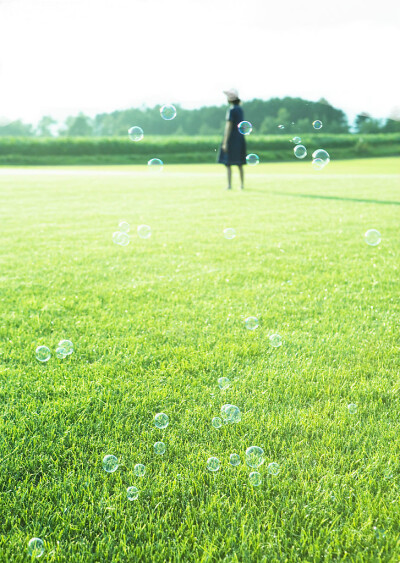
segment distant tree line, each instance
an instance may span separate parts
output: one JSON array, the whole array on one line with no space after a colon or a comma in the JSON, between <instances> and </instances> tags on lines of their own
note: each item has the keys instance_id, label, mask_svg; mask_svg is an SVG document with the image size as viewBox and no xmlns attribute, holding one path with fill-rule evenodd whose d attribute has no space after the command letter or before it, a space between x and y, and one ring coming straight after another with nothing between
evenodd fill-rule
<instances>
[{"instance_id":1,"label":"distant tree line","mask_svg":"<svg viewBox=\"0 0 400 563\"><path fill-rule=\"evenodd\" d=\"M146 135L201 136L222 135L226 111L226 106L210 106L189 110L176 105L178 115L174 120L165 121L161 118L158 106L150 108L143 107L98 114L93 118L81 113L76 116L69 116L60 128L57 123L51 116L43 116L36 127L18 120L6 125L0 126L0 136L25 137L103 137L126 136L129 128L135 125L141 126ZM317 119L322 121L325 133L348 133L350 128L346 115L342 110L333 107L324 99L314 102L298 98L285 97L266 100L254 99L243 103L245 118L253 124L254 132L258 134L285 134L289 131L303 133L312 132L312 122ZM376 133L393 133L400 132L400 119L376 119L365 113L360 113L356 118L353 127L354 132L363 134Z\"/></svg>"}]
</instances>

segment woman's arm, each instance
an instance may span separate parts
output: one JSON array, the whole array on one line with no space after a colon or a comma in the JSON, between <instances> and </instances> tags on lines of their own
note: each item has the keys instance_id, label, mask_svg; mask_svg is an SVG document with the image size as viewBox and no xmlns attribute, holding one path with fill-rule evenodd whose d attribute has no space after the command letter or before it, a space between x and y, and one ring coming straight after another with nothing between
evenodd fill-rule
<instances>
[{"instance_id":1,"label":"woman's arm","mask_svg":"<svg viewBox=\"0 0 400 563\"><path fill-rule=\"evenodd\" d=\"M222 148L226 153L227 151L227 146L228 140L232 130L233 124L231 121L227 121L225 127L224 136L222 144Z\"/></svg>"}]
</instances>

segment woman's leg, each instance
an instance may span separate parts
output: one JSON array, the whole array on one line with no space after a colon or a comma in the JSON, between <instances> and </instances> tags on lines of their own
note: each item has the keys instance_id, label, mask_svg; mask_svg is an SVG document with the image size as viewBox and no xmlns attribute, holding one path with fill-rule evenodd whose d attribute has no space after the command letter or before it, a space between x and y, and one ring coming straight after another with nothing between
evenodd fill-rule
<instances>
[{"instance_id":1,"label":"woman's leg","mask_svg":"<svg viewBox=\"0 0 400 563\"><path fill-rule=\"evenodd\" d=\"M231 185L232 173L231 166L229 165L226 166L227 170L227 174L228 184L227 189L229 190L231 189Z\"/></svg>"},{"instance_id":2,"label":"woman's leg","mask_svg":"<svg viewBox=\"0 0 400 563\"><path fill-rule=\"evenodd\" d=\"M240 181L240 189L244 189L244 170L242 165L239 165Z\"/></svg>"}]
</instances>

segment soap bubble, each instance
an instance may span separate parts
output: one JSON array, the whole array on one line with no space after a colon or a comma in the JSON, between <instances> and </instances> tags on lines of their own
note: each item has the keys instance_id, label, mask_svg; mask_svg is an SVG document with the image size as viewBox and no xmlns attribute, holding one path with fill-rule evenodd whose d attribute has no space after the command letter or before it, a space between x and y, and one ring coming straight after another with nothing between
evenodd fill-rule
<instances>
[{"instance_id":1,"label":"soap bubble","mask_svg":"<svg viewBox=\"0 0 400 563\"><path fill-rule=\"evenodd\" d=\"M230 380L226 377L220 377L218 380L218 384L220 388L220 389L224 390L228 388L230 385Z\"/></svg>"},{"instance_id":2,"label":"soap bubble","mask_svg":"<svg viewBox=\"0 0 400 563\"><path fill-rule=\"evenodd\" d=\"M135 486L131 486L127 488L127 498L130 502L131 501L138 499L139 494L139 490Z\"/></svg>"},{"instance_id":3,"label":"soap bubble","mask_svg":"<svg viewBox=\"0 0 400 563\"><path fill-rule=\"evenodd\" d=\"M238 129L240 133L244 135L248 135L251 133L252 129L252 125L250 122L246 121L243 121L238 124Z\"/></svg>"},{"instance_id":4,"label":"soap bubble","mask_svg":"<svg viewBox=\"0 0 400 563\"><path fill-rule=\"evenodd\" d=\"M73 343L69 340L61 340L58 344L58 346L66 350L66 355L70 355L72 354L74 349L73 347Z\"/></svg>"},{"instance_id":5,"label":"soap bubble","mask_svg":"<svg viewBox=\"0 0 400 563\"><path fill-rule=\"evenodd\" d=\"M39 538L33 537L35 538L30 539L28 543L28 552L31 557L37 558L41 557L44 553L45 550L44 545L44 541Z\"/></svg>"},{"instance_id":6,"label":"soap bubble","mask_svg":"<svg viewBox=\"0 0 400 563\"><path fill-rule=\"evenodd\" d=\"M142 464L136 464L134 467L133 471L135 476L139 477L143 477L145 474L146 470L144 465Z\"/></svg>"},{"instance_id":7,"label":"soap bubble","mask_svg":"<svg viewBox=\"0 0 400 563\"><path fill-rule=\"evenodd\" d=\"M167 427L169 423L169 417L164 413L157 413L155 416L155 426L160 429L163 429Z\"/></svg>"},{"instance_id":8,"label":"soap bubble","mask_svg":"<svg viewBox=\"0 0 400 563\"><path fill-rule=\"evenodd\" d=\"M350 414L355 414L357 411L357 405L352 403L348 405L348 410Z\"/></svg>"},{"instance_id":9,"label":"soap bubble","mask_svg":"<svg viewBox=\"0 0 400 563\"><path fill-rule=\"evenodd\" d=\"M319 158L317 158L312 160L312 167L316 170L321 170L323 167L324 169L325 164L323 160Z\"/></svg>"},{"instance_id":10,"label":"soap bubble","mask_svg":"<svg viewBox=\"0 0 400 563\"><path fill-rule=\"evenodd\" d=\"M150 169L154 171L162 171L163 167L163 162L161 159L155 158L153 158L148 161L149 170Z\"/></svg>"},{"instance_id":11,"label":"soap bubble","mask_svg":"<svg viewBox=\"0 0 400 563\"><path fill-rule=\"evenodd\" d=\"M297 136L295 136L294 138L293 136L292 142L297 145L298 144L302 143L301 142L301 138Z\"/></svg>"},{"instance_id":12,"label":"soap bubble","mask_svg":"<svg viewBox=\"0 0 400 563\"><path fill-rule=\"evenodd\" d=\"M207 469L212 472L218 471L220 468L220 463L217 457L210 457L207 461Z\"/></svg>"},{"instance_id":13,"label":"soap bubble","mask_svg":"<svg viewBox=\"0 0 400 563\"><path fill-rule=\"evenodd\" d=\"M282 345L282 337L278 334L274 334L269 337L269 338L271 346L276 347L278 347Z\"/></svg>"},{"instance_id":14,"label":"soap bubble","mask_svg":"<svg viewBox=\"0 0 400 563\"><path fill-rule=\"evenodd\" d=\"M151 237L152 232L151 231L151 227L147 225L141 225L137 227L137 232L139 237L143 239L147 239Z\"/></svg>"},{"instance_id":15,"label":"soap bubble","mask_svg":"<svg viewBox=\"0 0 400 563\"><path fill-rule=\"evenodd\" d=\"M165 120L171 120L175 118L176 116L176 108L172 105L170 105L166 104L168 105L163 105L160 109L160 113L161 117Z\"/></svg>"},{"instance_id":16,"label":"soap bubble","mask_svg":"<svg viewBox=\"0 0 400 563\"><path fill-rule=\"evenodd\" d=\"M56 348L56 354L57 358L62 359L63 359L67 356L67 352L66 352L65 348L59 346L59 347Z\"/></svg>"},{"instance_id":17,"label":"soap bubble","mask_svg":"<svg viewBox=\"0 0 400 563\"><path fill-rule=\"evenodd\" d=\"M253 153L251 153L246 156L246 161L248 165L253 166L255 166L260 163L259 162L260 160L258 155Z\"/></svg>"},{"instance_id":18,"label":"soap bubble","mask_svg":"<svg viewBox=\"0 0 400 563\"><path fill-rule=\"evenodd\" d=\"M118 460L116 456L112 455L106 455L103 459L103 470L109 473L115 472L118 468Z\"/></svg>"},{"instance_id":19,"label":"soap bubble","mask_svg":"<svg viewBox=\"0 0 400 563\"><path fill-rule=\"evenodd\" d=\"M233 454L230 454L230 463L231 465L236 467L237 466L241 463L241 460L239 455L235 453L231 453Z\"/></svg>"},{"instance_id":20,"label":"soap bubble","mask_svg":"<svg viewBox=\"0 0 400 563\"><path fill-rule=\"evenodd\" d=\"M267 470L270 475L274 475L275 477L280 471L279 463L273 462L268 465Z\"/></svg>"},{"instance_id":21,"label":"soap bubble","mask_svg":"<svg viewBox=\"0 0 400 563\"><path fill-rule=\"evenodd\" d=\"M323 164L328 164L330 161L330 156L328 152L326 150L322 149L316 149L312 154L312 158L315 159L320 159L325 163Z\"/></svg>"},{"instance_id":22,"label":"soap bubble","mask_svg":"<svg viewBox=\"0 0 400 563\"><path fill-rule=\"evenodd\" d=\"M241 413L239 407L230 404L226 404L221 407L221 415L223 419L226 423L237 423L241 421Z\"/></svg>"},{"instance_id":23,"label":"soap bubble","mask_svg":"<svg viewBox=\"0 0 400 563\"><path fill-rule=\"evenodd\" d=\"M256 317L250 316L245 319L245 325L246 329L251 330L255 330L259 325L259 321Z\"/></svg>"},{"instance_id":24,"label":"soap bubble","mask_svg":"<svg viewBox=\"0 0 400 563\"><path fill-rule=\"evenodd\" d=\"M247 465L253 468L257 468L263 464L264 462L264 451L261 447L255 446L250 446L246 451L246 461Z\"/></svg>"},{"instance_id":25,"label":"soap bubble","mask_svg":"<svg viewBox=\"0 0 400 563\"><path fill-rule=\"evenodd\" d=\"M118 231L117 231L113 233L112 238L113 242L118 245L122 246L126 246L129 244L130 240L130 236L126 233Z\"/></svg>"},{"instance_id":26,"label":"soap bubble","mask_svg":"<svg viewBox=\"0 0 400 563\"><path fill-rule=\"evenodd\" d=\"M222 422L221 418L217 417L215 417L212 419L212 423L213 427L217 429L221 427L222 426Z\"/></svg>"},{"instance_id":27,"label":"soap bubble","mask_svg":"<svg viewBox=\"0 0 400 563\"><path fill-rule=\"evenodd\" d=\"M321 121L319 120L315 120L312 124L314 129L318 130L321 129L323 125Z\"/></svg>"},{"instance_id":28,"label":"soap bubble","mask_svg":"<svg viewBox=\"0 0 400 563\"><path fill-rule=\"evenodd\" d=\"M257 486L261 485L262 481L262 478L260 473L256 471L249 473L249 481L252 486Z\"/></svg>"},{"instance_id":29,"label":"soap bubble","mask_svg":"<svg viewBox=\"0 0 400 563\"><path fill-rule=\"evenodd\" d=\"M236 237L236 232L234 228L225 228L223 231L224 237L229 240L230 240Z\"/></svg>"},{"instance_id":30,"label":"soap bubble","mask_svg":"<svg viewBox=\"0 0 400 563\"><path fill-rule=\"evenodd\" d=\"M143 129L137 126L132 126L128 131L129 137L132 141L137 142L143 139L144 136Z\"/></svg>"},{"instance_id":31,"label":"soap bubble","mask_svg":"<svg viewBox=\"0 0 400 563\"><path fill-rule=\"evenodd\" d=\"M281 130L285 129L285 126L281 124L276 127L279 127L277 128Z\"/></svg>"},{"instance_id":32,"label":"soap bubble","mask_svg":"<svg viewBox=\"0 0 400 563\"><path fill-rule=\"evenodd\" d=\"M302 159L306 157L307 155L307 151L304 145L298 144L294 147L294 149L293 150L296 157L300 159Z\"/></svg>"},{"instance_id":33,"label":"soap bubble","mask_svg":"<svg viewBox=\"0 0 400 563\"><path fill-rule=\"evenodd\" d=\"M381 235L378 230L373 229L369 229L365 234L365 241L368 245L373 246L378 246L381 241Z\"/></svg>"},{"instance_id":34,"label":"soap bubble","mask_svg":"<svg viewBox=\"0 0 400 563\"><path fill-rule=\"evenodd\" d=\"M130 229L130 224L125 221L120 221L118 227L120 232L127 233L129 233Z\"/></svg>"},{"instance_id":35,"label":"soap bubble","mask_svg":"<svg viewBox=\"0 0 400 563\"><path fill-rule=\"evenodd\" d=\"M41 362L45 362L49 360L51 356L51 353L49 348L45 346L38 346L36 349L35 353L36 355L36 359Z\"/></svg>"},{"instance_id":36,"label":"soap bubble","mask_svg":"<svg viewBox=\"0 0 400 563\"><path fill-rule=\"evenodd\" d=\"M166 449L166 447L164 443L162 442L156 442L154 445L154 449L155 453L159 455L163 455L165 453Z\"/></svg>"}]
</instances>

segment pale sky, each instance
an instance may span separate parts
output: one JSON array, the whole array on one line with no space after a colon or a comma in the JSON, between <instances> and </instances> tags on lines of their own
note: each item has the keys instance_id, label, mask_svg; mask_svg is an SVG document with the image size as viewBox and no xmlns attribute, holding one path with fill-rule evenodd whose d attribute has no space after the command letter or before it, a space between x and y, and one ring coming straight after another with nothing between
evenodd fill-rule
<instances>
[{"instance_id":1,"label":"pale sky","mask_svg":"<svg viewBox=\"0 0 400 563\"><path fill-rule=\"evenodd\" d=\"M61 120L82 110L89 115L143 105L149 106L171 102L190 108L226 102L221 90L236 86L242 99L298 96L317 101L321 96L353 118L356 112L365 111L376 117L388 117L400 104L399 51L400 21L400 0L277 0L110 0L0 0L0 115L35 123L45 113Z\"/></svg>"}]
</instances>

